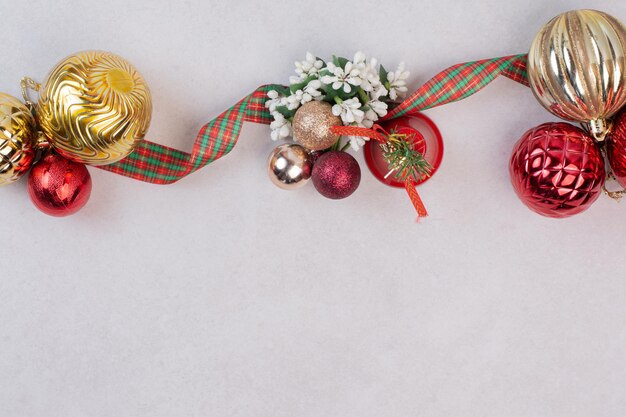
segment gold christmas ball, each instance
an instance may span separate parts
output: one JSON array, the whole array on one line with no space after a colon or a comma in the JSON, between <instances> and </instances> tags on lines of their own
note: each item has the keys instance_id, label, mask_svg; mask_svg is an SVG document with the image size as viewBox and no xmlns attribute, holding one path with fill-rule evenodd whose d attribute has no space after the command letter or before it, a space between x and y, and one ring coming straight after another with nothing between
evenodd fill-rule
<instances>
[{"instance_id":1,"label":"gold christmas ball","mask_svg":"<svg viewBox=\"0 0 626 417\"><path fill-rule=\"evenodd\" d=\"M299 145L295 144L283 144L274 149L270 155L268 162L268 174L272 182L281 189L289 190L298 188L304 185L310 178L312 170L312 161L306 149Z\"/></svg>"},{"instance_id":2,"label":"gold christmas ball","mask_svg":"<svg viewBox=\"0 0 626 417\"><path fill-rule=\"evenodd\" d=\"M51 71L43 85L37 105L37 114L41 129L57 152L70 160L92 165L105 165L119 161L131 153L144 137L150 124L152 109L151 96L146 82L137 70L126 60L109 52L95 51L85 51L70 56L62 61Z\"/></svg>"},{"instance_id":3,"label":"gold christmas ball","mask_svg":"<svg viewBox=\"0 0 626 417\"><path fill-rule=\"evenodd\" d=\"M35 120L32 114L29 110L21 101L16 98L6 94L0 93L0 186L11 183L19 179L22 175L28 171L33 161L35 154L36 130Z\"/></svg>"},{"instance_id":4,"label":"gold christmas ball","mask_svg":"<svg viewBox=\"0 0 626 417\"><path fill-rule=\"evenodd\" d=\"M608 119L626 104L626 29L620 21L605 13L593 10L576 10L564 13L556 17L546 24L535 37L528 56L528 73L532 91L542 105L549 111L561 118L588 124L591 132L598 141L603 140L608 131Z\"/></svg>"},{"instance_id":5,"label":"gold christmas ball","mask_svg":"<svg viewBox=\"0 0 626 417\"><path fill-rule=\"evenodd\" d=\"M340 136L332 133L330 130L331 126L342 125L341 117L332 114L332 107L329 103L321 101L312 101L305 104L298 109L295 114L292 125L294 140L309 150L320 150L327 149L339 140Z\"/></svg>"}]
</instances>

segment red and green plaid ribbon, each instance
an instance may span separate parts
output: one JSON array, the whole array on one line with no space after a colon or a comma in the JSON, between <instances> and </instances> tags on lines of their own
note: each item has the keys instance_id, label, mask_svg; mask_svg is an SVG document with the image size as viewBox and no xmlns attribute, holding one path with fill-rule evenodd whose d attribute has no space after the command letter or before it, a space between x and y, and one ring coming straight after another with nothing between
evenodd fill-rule
<instances>
[{"instance_id":1,"label":"red and green plaid ribbon","mask_svg":"<svg viewBox=\"0 0 626 417\"><path fill-rule=\"evenodd\" d=\"M192 151L188 153L148 141L143 141L134 152L123 160L101 168L115 173L143 181L158 184L169 184L177 181L225 155L232 150L238 139L244 122L268 124L273 120L265 105L268 92L278 86L266 85L260 87L201 128L194 143ZM501 75L528 86L526 67L527 57L523 54L470 62L454 65L436 75L388 114L384 121L463 99L476 93L496 78Z\"/></svg>"}]
</instances>

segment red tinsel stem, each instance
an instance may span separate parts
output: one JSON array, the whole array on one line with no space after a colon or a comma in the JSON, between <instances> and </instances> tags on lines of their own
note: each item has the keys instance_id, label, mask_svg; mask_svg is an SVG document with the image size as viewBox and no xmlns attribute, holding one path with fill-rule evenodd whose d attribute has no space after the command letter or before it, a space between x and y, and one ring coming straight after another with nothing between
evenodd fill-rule
<instances>
[{"instance_id":1,"label":"red tinsel stem","mask_svg":"<svg viewBox=\"0 0 626 417\"><path fill-rule=\"evenodd\" d=\"M418 216L418 220L423 217L427 217L428 213L417 191L414 182L410 179L405 180L405 188L410 199L416 211Z\"/></svg>"},{"instance_id":2,"label":"red tinsel stem","mask_svg":"<svg viewBox=\"0 0 626 417\"><path fill-rule=\"evenodd\" d=\"M333 134L345 136L355 136L366 137L377 141L383 143L387 141L387 136L378 130L361 127L353 126L332 126L331 131Z\"/></svg>"}]
</instances>

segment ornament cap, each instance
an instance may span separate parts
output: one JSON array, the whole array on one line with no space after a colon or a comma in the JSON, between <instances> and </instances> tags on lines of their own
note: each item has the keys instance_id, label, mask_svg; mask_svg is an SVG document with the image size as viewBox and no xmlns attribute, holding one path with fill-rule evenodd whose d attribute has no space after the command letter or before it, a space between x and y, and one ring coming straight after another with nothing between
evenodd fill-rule
<instances>
[{"instance_id":1,"label":"ornament cap","mask_svg":"<svg viewBox=\"0 0 626 417\"><path fill-rule=\"evenodd\" d=\"M604 142L611 129L611 122L602 118L591 120L591 121L584 125L588 130L592 137L599 143Z\"/></svg>"}]
</instances>

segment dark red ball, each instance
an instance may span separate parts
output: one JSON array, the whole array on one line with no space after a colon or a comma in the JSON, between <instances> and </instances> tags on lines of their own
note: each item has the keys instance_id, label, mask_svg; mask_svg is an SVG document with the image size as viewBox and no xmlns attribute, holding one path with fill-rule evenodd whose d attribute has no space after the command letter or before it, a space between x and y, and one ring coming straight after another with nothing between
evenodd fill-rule
<instances>
[{"instance_id":1,"label":"dark red ball","mask_svg":"<svg viewBox=\"0 0 626 417\"><path fill-rule=\"evenodd\" d=\"M356 159L346 152L338 151L330 151L320 155L313 167L312 176L313 183L317 191L324 196L331 199L342 199L348 197L358 188L361 177L361 172L360 167Z\"/></svg>"},{"instance_id":2,"label":"dark red ball","mask_svg":"<svg viewBox=\"0 0 626 417\"><path fill-rule=\"evenodd\" d=\"M44 157L32 168L28 180L28 189L31 200L37 208L46 214L57 217L64 217L75 213L81 209L88 201L91 193L92 183L90 175L84 164L79 163L68 160L56 154L52 153Z\"/></svg>"},{"instance_id":3,"label":"dark red ball","mask_svg":"<svg viewBox=\"0 0 626 417\"><path fill-rule=\"evenodd\" d=\"M607 143L608 147L608 158L610 166L618 182L622 187L626 188L626 110L623 110L615 119L612 131Z\"/></svg>"},{"instance_id":4,"label":"dark red ball","mask_svg":"<svg viewBox=\"0 0 626 417\"><path fill-rule=\"evenodd\" d=\"M598 198L605 180L604 161L600 151L592 138L581 129L566 123L545 123L526 132L515 146L510 163L510 175L513 186L519 198L532 210L547 217L564 218L584 211Z\"/></svg>"}]
</instances>

